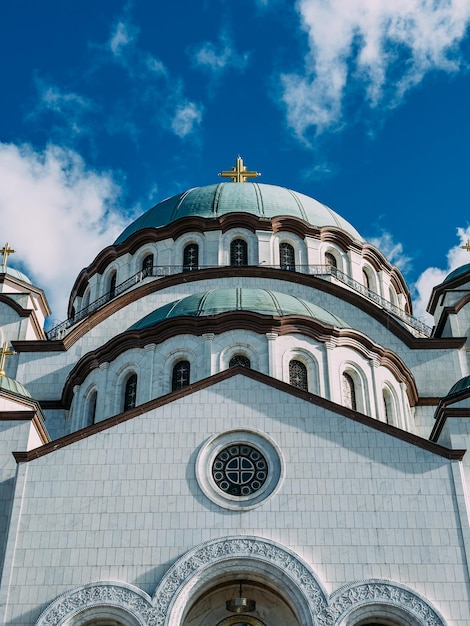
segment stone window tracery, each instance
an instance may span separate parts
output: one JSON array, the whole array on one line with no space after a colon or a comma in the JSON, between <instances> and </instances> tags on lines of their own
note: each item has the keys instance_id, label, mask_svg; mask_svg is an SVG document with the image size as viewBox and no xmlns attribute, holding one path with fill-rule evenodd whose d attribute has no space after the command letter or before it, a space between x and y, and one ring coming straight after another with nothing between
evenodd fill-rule
<instances>
[{"instance_id":1,"label":"stone window tracery","mask_svg":"<svg viewBox=\"0 0 470 626\"><path fill-rule=\"evenodd\" d=\"M188 272L193 271L198 269L199 263L199 248L198 244L194 243L190 243L184 248L183 255L183 272Z\"/></svg>"},{"instance_id":2,"label":"stone window tracery","mask_svg":"<svg viewBox=\"0 0 470 626\"><path fill-rule=\"evenodd\" d=\"M279 247L280 263L280 268L284 270L295 271L295 252L293 246L286 242L282 242Z\"/></svg>"},{"instance_id":3,"label":"stone window tracery","mask_svg":"<svg viewBox=\"0 0 470 626\"><path fill-rule=\"evenodd\" d=\"M173 368L172 377L172 391L181 389L190 384L190 362L186 360L182 360L177 362Z\"/></svg>"},{"instance_id":4,"label":"stone window tracery","mask_svg":"<svg viewBox=\"0 0 470 626\"><path fill-rule=\"evenodd\" d=\"M296 359L292 359L289 363L289 383L293 386L299 388L303 390L308 391L308 377L307 368L304 363Z\"/></svg>"},{"instance_id":5,"label":"stone window tracery","mask_svg":"<svg viewBox=\"0 0 470 626\"><path fill-rule=\"evenodd\" d=\"M135 407L136 405L137 383L137 374L133 373L128 378L125 385L124 396L124 406L123 410L126 411Z\"/></svg>"},{"instance_id":6,"label":"stone window tracery","mask_svg":"<svg viewBox=\"0 0 470 626\"><path fill-rule=\"evenodd\" d=\"M249 368L251 368L251 363L249 358L242 354L237 354L233 356L232 356L229 362L229 367L241 366Z\"/></svg>"},{"instance_id":7,"label":"stone window tracery","mask_svg":"<svg viewBox=\"0 0 470 626\"><path fill-rule=\"evenodd\" d=\"M248 249L247 242L242 239L238 238L233 240L230 245L230 266L244 266L248 265Z\"/></svg>"},{"instance_id":8,"label":"stone window tracery","mask_svg":"<svg viewBox=\"0 0 470 626\"><path fill-rule=\"evenodd\" d=\"M232 445L225 448L218 454L214 460L212 471L214 481L218 488L227 493L233 496L248 496L258 491L264 484L268 475L268 466L266 460L260 451L247 444L240 445Z\"/></svg>"}]
</instances>

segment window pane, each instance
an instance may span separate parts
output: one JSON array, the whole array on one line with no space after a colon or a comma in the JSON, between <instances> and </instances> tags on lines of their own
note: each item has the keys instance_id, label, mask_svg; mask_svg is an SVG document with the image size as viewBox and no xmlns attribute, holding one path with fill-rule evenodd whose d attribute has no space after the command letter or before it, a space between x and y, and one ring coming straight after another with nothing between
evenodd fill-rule
<instances>
[{"instance_id":1,"label":"window pane","mask_svg":"<svg viewBox=\"0 0 470 626\"><path fill-rule=\"evenodd\" d=\"M335 257L332 253L328 252L326 252L325 255L325 263L331 267L337 268L337 262Z\"/></svg>"},{"instance_id":2,"label":"window pane","mask_svg":"<svg viewBox=\"0 0 470 626\"><path fill-rule=\"evenodd\" d=\"M248 263L248 249L247 244L244 240L240 239L235 239L231 242L230 249L230 262L231 266L246 266Z\"/></svg>"},{"instance_id":3,"label":"window pane","mask_svg":"<svg viewBox=\"0 0 470 626\"><path fill-rule=\"evenodd\" d=\"M300 361L296 360L291 360L289 364L289 380L290 384L294 386L303 390L308 391L308 384L307 369L305 365Z\"/></svg>"},{"instance_id":4,"label":"window pane","mask_svg":"<svg viewBox=\"0 0 470 626\"><path fill-rule=\"evenodd\" d=\"M187 272L192 271L198 269L199 261L199 247L196 243L192 243L184 248L183 255L183 272Z\"/></svg>"},{"instance_id":5,"label":"window pane","mask_svg":"<svg viewBox=\"0 0 470 626\"><path fill-rule=\"evenodd\" d=\"M124 411L128 410L136 406L137 374L132 374L128 379L126 383L124 395Z\"/></svg>"},{"instance_id":6,"label":"window pane","mask_svg":"<svg viewBox=\"0 0 470 626\"><path fill-rule=\"evenodd\" d=\"M144 277L147 276L151 276L153 272L153 266L154 262L153 260L153 256L152 254L145 257L142 264L142 272Z\"/></svg>"},{"instance_id":7,"label":"window pane","mask_svg":"<svg viewBox=\"0 0 470 626\"><path fill-rule=\"evenodd\" d=\"M173 367L172 380L172 391L180 389L190 384L190 363L187 361L180 361Z\"/></svg>"},{"instance_id":8,"label":"window pane","mask_svg":"<svg viewBox=\"0 0 470 626\"><path fill-rule=\"evenodd\" d=\"M235 355L230 359L229 366L229 367L240 366L250 368L251 364L249 358L244 355L240 354L236 355Z\"/></svg>"},{"instance_id":9,"label":"window pane","mask_svg":"<svg viewBox=\"0 0 470 626\"><path fill-rule=\"evenodd\" d=\"M353 380L351 376L347 373L343 373L342 378L342 384L343 398L344 406L351 409L356 410L357 408L356 398L355 385Z\"/></svg>"},{"instance_id":10,"label":"window pane","mask_svg":"<svg viewBox=\"0 0 470 626\"><path fill-rule=\"evenodd\" d=\"M295 253L294 249L290 244L286 243L280 243L280 268L286 270L295 271Z\"/></svg>"}]
</instances>

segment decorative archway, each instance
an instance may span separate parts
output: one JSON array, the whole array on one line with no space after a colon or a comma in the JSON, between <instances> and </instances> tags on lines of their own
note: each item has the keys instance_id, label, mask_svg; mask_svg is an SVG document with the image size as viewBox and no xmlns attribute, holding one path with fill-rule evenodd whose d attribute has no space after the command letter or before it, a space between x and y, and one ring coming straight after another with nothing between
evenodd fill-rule
<instances>
[{"instance_id":1,"label":"decorative archway","mask_svg":"<svg viewBox=\"0 0 470 626\"><path fill-rule=\"evenodd\" d=\"M324 614L327 607L326 594L310 568L294 553L282 546L269 540L251 536L221 538L207 542L189 552L173 565L155 592L164 626L179 626L185 624L185 619L201 596L226 580L233 580L242 576L259 585L266 585L270 593L282 596L282 600L289 606L302 626L318 626L322 623L316 617Z\"/></svg>"},{"instance_id":2,"label":"decorative archway","mask_svg":"<svg viewBox=\"0 0 470 626\"><path fill-rule=\"evenodd\" d=\"M36 626L77 626L105 619L114 620L124 626L147 626L158 622L152 621L154 612L150 597L142 591L128 584L117 582L99 582L86 585L61 595L43 612L36 623Z\"/></svg>"},{"instance_id":3,"label":"decorative archway","mask_svg":"<svg viewBox=\"0 0 470 626\"><path fill-rule=\"evenodd\" d=\"M39 617L36 626L84 626L95 623L115 623L121 626L187 626L198 622L186 619L198 602L216 588L223 588L225 578L233 587L236 579L243 575L249 592L267 593L278 600L293 617L288 623L297 623L303 626L355 626L369 622L410 626L446 626L445 620L422 596L407 587L388 580L374 579L349 584L334 592L329 601L323 588L310 568L292 551L270 540L251 536L238 536L218 539L204 543L185 554L174 564L163 578L152 599L144 592L128 584L117 582L96 582L60 595ZM264 623L263 616L252 615L252 621ZM230 617L226 612L222 624Z\"/></svg>"},{"instance_id":4,"label":"decorative archway","mask_svg":"<svg viewBox=\"0 0 470 626\"><path fill-rule=\"evenodd\" d=\"M329 610L334 626L354 626L363 622L365 618L369 618L371 622L375 620L391 620L391 622L406 626L445 626L445 621L428 602L414 591L402 585L390 581L379 579L372 579L346 585L331 595Z\"/></svg>"}]
</instances>

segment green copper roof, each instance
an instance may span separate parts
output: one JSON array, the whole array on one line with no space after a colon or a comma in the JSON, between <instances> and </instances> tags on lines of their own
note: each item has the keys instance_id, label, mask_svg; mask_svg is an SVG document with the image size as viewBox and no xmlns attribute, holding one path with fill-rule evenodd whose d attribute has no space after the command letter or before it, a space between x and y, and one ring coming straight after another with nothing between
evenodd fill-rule
<instances>
[{"instance_id":1,"label":"green copper roof","mask_svg":"<svg viewBox=\"0 0 470 626\"><path fill-rule=\"evenodd\" d=\"M0 266L0 274L5 274L11 277L22 281L28 284L32 284L30 279L23 273L9 266L1 265Z\"/></svg>"},{"instance_id":2,"label":"green copper roof","mask_svg":"<svg viewBox=\"0 0 470 626\"><path fill-rule=\"evenodd\" d=\"M178 219L191 216L214 218L233 212L247 213L262 218L273 218L277 216L292 216L303 220L317 227L334 226L347 232L353 239L363 240L351 224L325 205L306 195L278 186L256 183L220 183L207 186L195 188L162 201L142 215L125 229L123 233L116 239L115 244L121 243L134 233L145 228L156 228L164 226Z\"/></svg>"},{"instance_id":3,"label":"green copper roof","mask_svg":"<svg viewBox=\"0 0 470 626\"><path fill-rule=\"evenodd\" d=\"M470 263L459 267L447 275L443 282L445 283L464 275L469 272L470 272Z\"/></svg>"},{"instance_id":4,"label":"green copper roof","mask_svg":"<svg viewBox=\"0 0 470 626\"><path fill-rule=\"evenodd\" d=\"M463 391L470 388L470 376L466 376L458 381L459 382L455 383L448 393L447 396L451 396L452 395Z\"/></svg>"},{"instance_id":5,"label":"green copper roof","mask_svg":"<svg viewBox=\"0 0 470 626\"><path fill-rule=\"evenodd\" d=\"M20 383L14 379L10 378L6 376L0 376L0 394L2 391L12 393L16 395L28 398L31 398L31 395L27 389Z\"/></svg>"},{"instance_id":6,"label":"green copper roof","mask_svg":"<svg viewBox=\"0 0 470 626\"><path fill-rule=\"evenodd\" d=\"M191 295L165 305L157 309L130 327L130 330L139 330L151 327L165 320L183 316L191 316L196 317L209 316L232 311L248 311L271 316L299 315L311 317L325 323L340 328L348 327L341 319L324 309L312 303L288 294L257 288L220 288Z\"/></svg>"}]
</instances>

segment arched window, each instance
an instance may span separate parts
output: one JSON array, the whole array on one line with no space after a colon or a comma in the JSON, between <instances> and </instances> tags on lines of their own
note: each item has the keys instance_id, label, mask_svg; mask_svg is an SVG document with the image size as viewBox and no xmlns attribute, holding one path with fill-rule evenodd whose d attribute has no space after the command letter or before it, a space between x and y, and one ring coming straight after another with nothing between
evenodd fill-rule
<instances>
[{"instance_id":1,"label":"arched window","mask_svg":"<svg viewBox=\"0 0 470 626\"><path fill-rule=\"evenodd\" d=\"M114 272L111 277L109 283L109 299L111 299L115 297L116 285L117 276L116 272Z\"/></svg>"},{"instance_id":2,"label":"arched window","mask_svg":"<svg viewBox=\"0 0 470 626\"><path fill-rule=\"evenodd\" d=\"M137 374L134 373L130 375L126 382L124 392L124 405L123 410L126 411L135 407L136 405L137 383Z\"/></svg>"},{"instance_id":3,"label":"arched window","mask_svg":"<svg viewBox=\"0 0 470 626\"><path fill-rule=\"evenodd\" d=\"M337 261L335 256L330 252L326 252L325 255L325 264L332 270L337 268Z\"/></svg>"},{"instance_id":4,"label":"arched window","mask_svg":"<svg viewBox=\"0 0 470 626\"><path fill-rule=\"evenodd\" d=\"M86 427L95 423L96 414L97 398L97 391L95 390L90 393L87 399L86 408Z\"/></svg>"},{"instance_id":5,"label":"arched window","mask_svg":"<svg viewBox=\"0 0 470 626\"><path fill-rule=\"evenodd\" d=\"M345 407L355 410L357 409L357 402L355 384L353 379L351 375L346 372L343 372L342 377L342 386L343 402Z\"/></svg>"},{"instance_id":6,"label":"arched window","mask_svg":"<svg viewBox=\"0 0 470 626\"><path fill-rule=\"evenodd\" d=\"M142 266L142 275L143 279L144 277L151 276L153 273L154 258L153 254L149 254L143 259Z\"/></svg>"},{"instance_id":7,"label":"arched window","mask_svg":"<svg viewBox=\"0 0 470 626\"><path fill-rule=\"evenodd\" d=\"M295 252L293 246L286 242L282 242L279 247L280 261L280 268L286 270L295 271Z\"/></svg>"},{"instance_id":8,"label":"arched window","mask_svg":"<svg viewBox=\"0 0 470 626\"><path fill-rule=\"evenodd\" d=\"M229 362L229 367L241 366L249 368L251 368L251 363L249 358L242 354L237 354L233 356L232 357Z\"/></svg>"},{"instance_id":9,"label":"arched window","mask_svg":"<svg viewBox=\"0 0 470 626\"><path fill-rule=\"evenodd\" d=\"M196 243L191 243L184 248L183 255L183 272L193 271L198 269L199 261L199 247Z\"/></svg>"},{"instance_id":10,"label":"arched window","mask_svg":"<svg viewBox=\"0 0 470 626\"><path fill-rule=\"evenodd\" d=\"M244 266L248 265L248 247L246 242L242 239L233 239L230 245L230 266Z\"/></svg>"},{"instance_id":11,"label":"arched window","mask_svg":"<svg viewBox=\"0 0 470 626\"><path fill-rule=\"evenodd\" d=\"M366 270L363 269L362 272L363 279L363 283L364 287L369 290L371 289L370 285L370 281L369 276Z\"/></svg>"},{"instance_id":12,"label":"arched window","mask_svg":"<svg viewBox=\"0 0 470 626\"><path fill-rule=\"evenodd\" d=\"M172 391L178 390L190 384L190 363L186 359L181 361L177 362L173 368L172 377Z\"/></svg>"},{"instance_id":13,"label":"arched window","mask_svg":"<svg viewBox=\"0 0 470 626\"><path fill-rule=\"evenodd\" d=\"M303 390L308 391L308 380L307 369L304 363L298 360L294 359L289 362L289 381L292 386L299 388Z\"/></svg>"},{"instance_id":14,"label":"arched window","mask_svg":"<svg viewBox=\"0 0 470 626\"><path fill-rule=\"evenodd\" d=\"M383 392L384 411L386 422L390 424L394 424L396 420L396 412L395 403L392 392L386 387L384 387Z\"/></svg>"}]
</instances>

